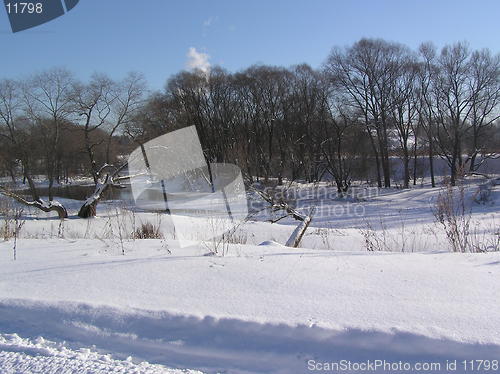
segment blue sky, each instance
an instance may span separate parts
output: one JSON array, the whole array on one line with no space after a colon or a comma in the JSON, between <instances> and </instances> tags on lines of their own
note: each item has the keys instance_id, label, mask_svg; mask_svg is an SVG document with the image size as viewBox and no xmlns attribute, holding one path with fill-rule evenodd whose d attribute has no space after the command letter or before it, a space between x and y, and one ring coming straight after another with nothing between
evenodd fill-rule
<instances>
[{"instance_id":1,"label":"blue sky","mask_svg":"<svg viewBox=\"0 0 500 374\"><path fill-rule=\"evenodd\" d=\"M496 53L500 52L500 36L498 18L500 11L500 1L494 0L465 1L461 0L399 0L359 0L355 1L315 0L304 1L262 0L207 0L203 1L135 0L80 0L78 6L64 16L30 30L11 34L6 13L0 8L0 77L22 77L37 71L56 66L66 67L85 80L95 71L107 73L114 78L120 78L130 71L141 71L152 89L161 89L169 76L189 66L188 61L199 66L220 65L231 71L236 71L257 63L287 66L305 62L317 68L323 63L332 47L348 45L363 37L378 37L403 43L413 48L423 41L432 41L438 46L461 40L467 40L472 48L489 48Z\"/></svg>"}]
</instances>

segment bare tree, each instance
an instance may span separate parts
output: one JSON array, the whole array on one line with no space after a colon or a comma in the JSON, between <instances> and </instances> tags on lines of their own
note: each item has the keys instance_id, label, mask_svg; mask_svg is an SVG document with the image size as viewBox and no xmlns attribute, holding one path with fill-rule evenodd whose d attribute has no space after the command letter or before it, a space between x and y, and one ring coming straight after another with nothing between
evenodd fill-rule
<instances>
[{"instance_id":1,"label":"bare tree","mask_svg":"<svg viewBox=\"0 0 500 374\"><path fill-rule=\"evenodd\" d=\"M101 138L97 139L92 135L107 124L107 120L111 113L111 106L116 97L113 88L114 84L107 76L94 74L88 84L75 84L73 96L75 112L81 119L84 134L85 148L89 161L90 166L90 170L94 183L97 184L99 179L99 167L96 158L95 152L97 147L103 144L105 140Z\"/></svg>"},{"instance_id":2,"label":"bare tree","mask_svg":"<svg viewBox=\"0 0 500 374\"><path fill-rule=\"evenodd\" d=\"M53 69L36 74L23 85L22 93L23 97L25 114L32 128L32 135L37 136L37 141L41 143L45 151L44 158L48 183L48 198L50 203L53 199L53 193L52 188L58 176L57 169L57 149L60 142L61 128L64 122L67 122L72 109L71 92L74 81L72 75L69 71L62 69ZM31 176L26 176L32 188Z\"/></svg>"},{"instance_id":3,"label":"bare tree","mask_svg":"<svg viewBox=\"0 0 500 374\"><path fill-rule=\"evenodd\" d=\"M471 103L473 99L473 95L472 88L470 84L470 51L466 44L462 43L458 43L452 46L448 46L444 47L438 59L438 72L435 85L437 124L436 138L439 146L440 155L446 160L450 168L451 176L451 184L455 185L458 174L463 167L463 141L469 129L469 119L471 111Z\"/></svg>"},{"instance_id":4,"label":"bare tree","mask_svg":"<svg viewBox=\"0 0 500 374\"><path fill-rule=\"evenodd\" d=\"M45 140L49 138L46 134L41 142L38 136L39 132L33 130L40 129L33 124L33 120L19 120L25 112L31 113L34 107L34 102L45 103L44 108L55 116L56 122L55 127L59 127L62 117L58 117L61 109L54 96L62 95L57 86L63 82L57 82L52 86L41 85L44 81L43 76L37 76L34 82L40 83L44 95L37 98L27 97L26 87L22 92L19 88L20 83L13 81L1 81L0 86L0 133L2 137L20 159L23 170L23 175L29 185L33 201L29 201L4 187L0 187L0 193L12 198L23 204L35 207L46 212L54 211L58 213L59 218L67 218L67 212L63 205L54 200L49 192L49 202L42 200L35 185L32 174L34 164L37 160L37 156L42 156L42 154L37 154L36 150L41 144L46 145ZM48 184L50 192L54 180L55 162L53 156L45 152L44 155L49 157L46 161L46 170L51 172L52 182ZM56 146L58 129L52 133L56 139L52 138L49 145ZM63 73L59 76L54 70L54 78L59 78L63 80L68 77ZM38 117L40 121L39 125L46 126L41 117Z\"/></svg>"},{"instance_id":5,"label":"bare tree","mask_svg":"<svg viewBox=\"0 0 500 374\"><path fill-rule=\"evenodd\" d=\"M113 85L113 99L110 104L111 113L107 118L107 122L108 138L106 144L106 164L112 164L111 153L111 149L113 136L124 129L140 110L145 103L146 83L143 76L139 73L133 72L128 74L126 78L119 82Z\"/></svg>"},{"instance_id":6,"label":"bare tree","mask_svg":"<svg viewBox=\"0 0 500 374\"><path fill-rule=\"evenodd\" d=\"M377 168L379 186L382 186L380 175L380 168L383 170L384 187L390 187L391 183L390 150L390 141L391 115L394 105L392 92L399 74L404 57L408 52L404 46L396 43L390 43L380 39L362 39L346 50L334 49L330 55L325 66L325 70L335 85L349 100L351 105L363 114L366 130L371 140Z\"/></svg>"},{"instance_id":7,"label":"bare tree","mask_svg":"<svg viewBox=\"0 0 500 374\"><path fill-rule=\"evenodd\" d=\"M16 162L17 149L19 149L16 135L15 120L20 110L20 93L17 87L18 83L12 80L4 80L0 82L0 138L2 163L9 173L14 184L16 184L16 179L14 170Z\"/></svg>"},{"instance_id":8,"label":"bare tree","mask_svg":"<svg viewBox=\"0 0 500 374\"><path fill-rule=\"evenodd\" d=\"M78 216L82 218L88 218L96 215L97 206L109 187L117 187L117 183L120 179L119 174L127 165L122 161L119 166L112 163L118 160L111 160L111 149L113 137L118 132L125 132L128 124L132 122L144 103L145 83L141 75L132 72L120 83L115 85L105 78L96 78L94 87L90 89L90 94L86 100L79 100L79 107L84 110L85 126L87 134L101 127L106 127L108 132L105 155L105 163L97 167L94 163L92 170L95 186L94 192L88 197L78 212ZM93 158L91 145L87 145L87 151L92 162ZM96 121L91 125L89 123L94 119Z\"/></svg>"},{"instance_id":9,"label":"bare tree","mask_svg":"<svg viewBox=\"0 0 500 374\"><path fill-rule=\"evenodd\" d=\"M500 101L500 55L492 56L490 50L474 51L471 56L470 67L471 81L473 93L470 118L472 136L467 137L468 156L465 163L469 163L469 172L476 172L486 159L497 157L497 152L489 152L486 146L495 122L500 116L498 109L498 105Z\"/></svg>"},{"instance_id":10,"label":"bare tree","mask_svg":"<svg viewBox=\"0 0 500 374\"><path fill-rule=\"evenodd\" d=\"M420 67L418 70L418 76L420 105L418 105L419 113L419 117L418 121L424 130L426 135L428 146L429 169L432 187L436 186L435 180L434 159L435 151L434 140L435 136L436 120L437 116L435 112L435 97L433 94L433 85L435 81L437 73L436 60L436 47L430 43L422 43L419 48L419 53L421 57Z\"/></svg>"},{"instance_id":11,"label":"bare tree","mask_svg":"<svg viewBox=\"0 0 500 374\"><path fill-rule=\"evenodd\" d=\"M417 66L411 55L403 56L397 67L397 77L394 81L394 86L391 91L392 99L392 118L396 132L398 141L402 152L403 168L403 187L408 189L410 178L410 170L409 166L410 160L410 146L409 141L415 127L418 111L418 98L416 82Z\"/></svg>"},{"instance_id":12,"label":"bare tree","mask_svg":"<svg viewBox=\"0 0 500 374\"><path fill-rule=\"evenodd\" d=\"M353 176L353 168L359 153L359 149L363 144L362 140L363 136L362 125L358 123L356 114L347 112L348 108L335 101L335 96L329 95L327 105L326 104L328 117L323 124L323 139L320 146L321 148L326 169L331 174L335 181L338 194L342 196L347 193L351 185L351 181Z\"/></svg>"}]
</instances>

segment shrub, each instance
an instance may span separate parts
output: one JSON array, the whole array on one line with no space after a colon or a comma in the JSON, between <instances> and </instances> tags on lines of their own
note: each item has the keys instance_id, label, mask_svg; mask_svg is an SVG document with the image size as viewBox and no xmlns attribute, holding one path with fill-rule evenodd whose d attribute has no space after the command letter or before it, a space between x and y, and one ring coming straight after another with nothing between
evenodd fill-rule
<instances>
[{"instance_id":1,"label":"shrub","mask_svg":"<svg viewBox=\"0 0 500 374\"><path fill-rule=\"evenodd\" d=\"M159 224L155 225L150 222L144 222L146 223L141 223L141 226L134 231L131 235L133 239L164 239L163 235L160 230L160 226Z\"/></svg>"},{"instance_id":2,"label":"shrub","mask_svg":"<svg viewBox=\"0 0 500 374\"><path fill-rule=\"evenodd\" d=\"M475 248L471 245L470 238L471 211L466 206L464 186L461 184L457 187L453 187L450 183L446 183L444 188L439 194L437 198L433 213L437 222L440 223L445 232L448 241L453 252L475 252Z\"/></svg>"}]
</instances>

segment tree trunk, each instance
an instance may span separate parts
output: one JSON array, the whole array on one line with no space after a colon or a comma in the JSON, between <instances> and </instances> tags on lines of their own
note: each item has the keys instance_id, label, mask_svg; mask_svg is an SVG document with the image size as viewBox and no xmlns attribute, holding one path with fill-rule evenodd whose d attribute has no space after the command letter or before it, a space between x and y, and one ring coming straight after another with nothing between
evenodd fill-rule
<instances>
[{"instance_id":1,"label":"tree trunk","mask_svg":"<svg viewBox=\"0 0 500 374\"><path fill-rule=\"evenodd\" d=\"M407 189L409 188L409 182L410 178L409 165L410 159L409 161L409 156L407 152L405 152L403 161L404 165L404 188Z\"/></svg>"},{"instance_id":2,"label":"tree trunk","mask_svg":"<svg viewBox=\"0 0 500 374\"><path fill-rule=\"evenodd\" d=\"M382 158L382 166L384 177L384 187L387 188L391 187L390 172L390 167L388 155L384 155Z\"/></svg>"},{"instance_id":3,"label":"tree trunk","mask_svg":"<svg viewBox=\"0 0 500 374\"><path fill-rule=\"evenodd\" d=\"M97 184L93 194L87 199L80 209L77 215L81 218L90 218L96 216L96 212L97 206L103 195L110 185L110 181L112 180L111 176L108 174L102 184L100 183Z\"/></svg>"},{"instance_id":4,"label":"tree trunk","mask_svg":"<svg viewBox=\"0 0 500 374\"><path fill-rule=\"evenodd\" d=\"M413 185L415 186L417 182L417 167L418 157L417 153L418 143L416 135L414 140L413 155Z\"/></svg>"},{"instance_id":5,"label":"tree trunk","mask_svg":"<svg viewBox=\"0 0 500 374\"><path fill-rule=\"evenodd\" d=\"M380 169L380 163L379 154L376 147L372 134L371 134L368 129L368 132L370 140L372 147L373 152L375 157L376 166L377 178L377 183L379 188L383 187L382 186L381 174Z\"/></svg>"},{"instance_id":6,"label":"tree trunk","mask_svg":"<svg viewBox=\"0 0 500 374\"><path fill-rule=\"evenodd\" d=\"M315 211L315 207L313 207L310 211L308 216L304 217L300 224L297 226L288 240L285 245L289 247L297 248L299 245L306 231L312 220L312 216L313 216Z\"/></svg>"},{"instance_id":7,"label":"tree trunk","mask_svg":"<svg viewBox=\"0 0 500 374\"><path fill-rule=\"evenodd\" d=\"M405 138L405 140L403 146L403 154L404 174L404 187L405 189L409 188L410 173L409 168L410 159L407 142Z\"/></svg>"},{"instance_id":8,"label":"tree trunk","mask_svg":"<svg viewBox=\"0 0 500 374\"><path fill-rule=\"evenodd\" d=\"M450 182L452 186L455 186L456 184L457 172L457 159L455 153L452 158L451 164L450 167L451 175Z\"/></svg>"},{"instance_id":9,"label":"tree trunk","mask_svg":"<svg viewBox=\"0 0 500 374\"><path fill-rule=\"evenodd\" d=\"M417 172L418 162L418 158L416 154L416 152L414 156L413 169L413 185L415 186L417 183Z\"/></svg>"},{"instance_id":10,"label":"tree trunk","mask_svg":"<svg viewBox=\"0 0 500 374\"><path fill-rule=\"evenodd\" d=\"M430 137L429 140L429 151L428 155L429 159L429 163L431 179L431 186L434 187L436 186L435 182L434 167L433 148L433 144L432 137Z\"/></svg>"}]
</instances>

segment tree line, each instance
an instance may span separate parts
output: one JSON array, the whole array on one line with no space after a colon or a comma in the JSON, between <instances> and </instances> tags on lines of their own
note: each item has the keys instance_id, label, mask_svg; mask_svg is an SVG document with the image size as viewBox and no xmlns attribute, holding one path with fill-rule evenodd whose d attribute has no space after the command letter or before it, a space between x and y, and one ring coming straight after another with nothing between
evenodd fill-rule
<instances>
[{"instance_id":1,"label":"tree line","mask_svg":"<svg viewBox=\"0 0 500 374\"><path fill-rule=\"evenodd\" d=\"M277 178L279 184L284 178L317 181L327 174L333 178L340 192L347 190L353 179L375 180L379 187L390 187L393 180L392 158L401 159L403 167L402 185L406 188L417 178L417 163L427 157L431 182L435 186L434 162L437 157L446 160L452 185L460 173L477 171L486 160L497 157L500 146L499 128L500 70L500 57L487 50L471 51L465 42L446 46L439 51L430 43L423 43L416 52L403 45L378 39L363 39L346 48L334 48L321 69L313 69L306 64L288 68L256 65L237 73L230 73L218 67L205 74L201 72L182 72L170 78L164 91L151 97L145 105L132 133L147 140L172 128L196 125L208 159L219 162L236 162L250 177Z\"/></svg>"},{"instance_id":2,"label":"tree line","mask_svg":"<svg viewBox=\"0 0 500 374\"><path fill-rule=\"evenodd\" d=\"M133 148L159 135L186 126L196 125L207 161L237 163L250 180L304 180L312 182L332 177L340 193L347 192L353 180L372 181L380 187L390 187L394 180L393 159L402 160L402 186L406 188L417 180L417 164L427 160L432 187L436 184L435 159L444 159L448 167L452 185L463 172L476 172L486 160L497 157L500 150L500 57L487 49L473 51L463 42L445 46L439 51L430 43L423 43L416 51L398 43L377 39L362 39L348 47L333 49L323 65L316 70L305 64L289 68L260 65L233 73L216 66L207 71L183 71L170 77L162 92L148 93L146 83L140 74L132 73L119 82L101 74L95 74L86 82L80 82L66 69L54 69L36 74L26 79L0 81L0 172L12 179L22 178L29 186L33 200L46 207L53 201L52 186L73 176L88 176L97 188L114 184L110 181L123 166L124 156ZM42 202L33 179L42 174L49 184L49 202Z\"/></svg>"}]
</instances>

